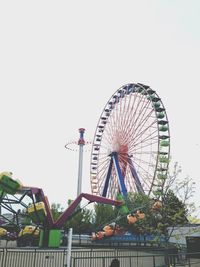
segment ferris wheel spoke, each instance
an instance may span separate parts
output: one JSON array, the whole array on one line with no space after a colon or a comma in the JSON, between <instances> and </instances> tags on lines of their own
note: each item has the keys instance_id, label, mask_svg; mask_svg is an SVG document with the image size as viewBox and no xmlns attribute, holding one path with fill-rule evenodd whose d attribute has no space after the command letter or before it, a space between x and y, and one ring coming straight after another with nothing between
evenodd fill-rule
<instances>
[{"instance_id":1,"label":"ferris wheel spoke","mask_svg":"<svg viewBox=\"0 0 200 267\"><path fill-rule=\"evenodd\" d=\"M108 127L106 132L107 136L110 136L109 142L110 142L111 145L112 143L113 139L112 139L114 135L115 137L115 133L116 131L115 126L110 123L112 122L108 123ZM114 125L114 122L113 123Z\"/></svg>"},{"instance_id":2,"label":"ferris wheel spoke","mask_svg":"<svg viewBox=\"0 0 200 267\"><path fill-rule=\"evenodd\" d=\"M110 142L111 144L112 136L112 131L110 129L109 124L109 120L107 123L107 126L105 130L104 131L104 139L106 139L109 145Z\"/></svg>"},{"instance_id":3,"label":"ferris wheel spoke","mask_svg":"<svg viewBox=\"0 0 200 267\"><path fill-rule=\"evenodd\" d=\"M139 150L142 150L142 154L148 152L149 153L150 151L150 154L152 150L155 149L156 144L157 146L157 142L156 138L151 138L153 139L149 139L144 142L139 142L136 144L131 144L130 148L129 149L130 152L133 156L135 152ZM143 148L146 148L147 148L147 151L146 150L146 149L144 151ZM158 153L157 151L156 153Z\"/></svg>"},{"instance_id":4,"label":"ferris wheel spoke","mask_svg":"<svg viewBox=\"0 0 200 267\"><path fill-rule=\"evenodd\" d=\"M134 162L140 162L145 165L147 165L153 167L153 165L151 161L149 160L150 161L146 161L146 160L142 158L143 159L138 158L134 155L134 156L130 158L132 158ZM152 155L151 158L153 158Z\"/></svg>"},{"instance_id":5,"label":"ferris wheel spoke","mask_svg":"<svg viewBox=\"0 0 200 267\"><path fill-rule=\"evenodd\" d=\"M127 173L126 186L130 188L129 192L136 192L137 190L136 186L133 180L132 173L131 175L130 171L127 171Z\"/></svg>"},{"instance_id":6,"label":"ferris wheel spoke","mask_svg":"<svg viewBox=\"0 0 200 267\"><path fill-rule=\"evenodd\" d=\"M103 163L100 168L98 165L97 172L99 176L103 174L102 173L106 172L106 168L108 167L109 163L110 162L106 162L103 166Z\"/></svg>"},{"instance_id":7,"label":"ferris wheel spoke","mask_svg":"<svg viewBox=\"0 0 200 267\"><path fill-rule=\"evenodd\" d=\"M133 110L135 101L135 97L132 96L134 95L130 95L128 103L127 108L124 113L125 114L124 119L123 126L124 126L122 130L123 133L126 129L125 128L125 124L126 126L131 113L131 110ZM133 101L132 105L131 106L132 98L134 98Z\"/></svg>"},{"instance_id":8,"label":"ferris wheel spoke","mask_svg":"<svg viewBox=\"0 0 200 267\"><path fill-rule=\"evenodd\" d=\"M104 164L99 165L96 167L95 168L96 171L98 176L100 176L98 177L102 176L102 173L106 172L106 168L108 168L109 162L105 162Z\"/></svg>"},{"instance_id":9,"label":"ferris wheel spoke","mask_svg":"<svg viewBox=\"0 0 200 267\"><path fill-rule=\"evenodd\" d=\"M100 158L98 161L98 167L100 167L101 166L109 163L109 161L108 157L103 157L105 158Z\"/></svg>"},{"instance_id":10,"label":"ferris wheel spoke","mask_svg":"<svg viewBox=\"0 0 200 267\"><path fill-rule=\"evenodd\" d=\"M154 121L140 132L136 133L138 134L133 137L135 139L140 136L142 135L148 130L153 127L154 127L155 123L156 125L156 120Z\"/></svg>"},{"instance_id":11,"label":"ferris wheel spoke","mask_svg":"<svg viewBox=\"0 0 200 267\"><path fill-rule=\"evenodd\" d=\"M138 104L137 108L133 114L132 115L132 116L129 121L129 125L131 125L131 130L133 125L133 129L136 126L138 121L145 111L147 109L148 105L148 101L146 101L145 96L142 95L142 98L140 95L140 98L138 100Z\"/></svg>"},{"instance_id":12,"label":"ferris wheel spoke","mask_svg":"<svg viewBox=\"0 0 200 267\"><path fill-rule=\"evenodd\" d=\"M129 128L128 123L129 121L130 123L130 118L135 111L134 111L136 100L137 99L136 94L134 94L130 96L133 97L133 101L130 111L129 108L126 114L127 114L127 119L125 123L123 123L127 126L127 130Z\"/></svg>"},{"instance_id":13,"label":"ferris wheel spoke","mask_svg":"<svg viewBox=\"0 0 200 267\"><path fill-rule=\"evenodd\" d=\"M159 139L158 138L157 128L155 128L152 124L150 131L149 129L149 132L147 128L146 131L142 132L141 131L139 135L138 133L138 136L133 139L130 143L130 148L132 145L136 146L137 142L141 142L140 143L147 141L150 138L154 139L155 138Z\"/></svg>"},{"instance_id":14,"label":"ferris wheel spoke","mask_svg":"<svg viewBox=\"0 0 200 267\"><path fill-rule=\"evenodd\" d=\"M123 132L124 128L123 130L125 120L126 118L127 113L126 110L126 106L129 106L125 104L128 102L127 101L127 95L126 95L121 102L123 106L123 107L120 114L120 123L119 128L120 132ZM130 105L130 100L131 100L129 97L129 103Z\"/></svg>"},{"instance_id":15,"label":"ferris wheel spoke","mask_svg":"<svg viewBox=\"0 0 200 267\"><path fill-rule=\"evenodd\" d=\"M148 172L144 166L144 164L143 166L140 161L140 164L136 161L133 161L134 164L138 166L140 170L141 170L147 174L148 174Z\"/></svg>"},{"instance_id":16,"label":"ferris wheel spoke","mask_svg":"<svg viewBox=\"0 0 200 267\"><path fill-rule=\"evenodd\" d=\"M132 178L132 182L133 180L135 187L135 189L137 192L139 187L140 189L142 185L142 189L144 190L144 184L149 185L147 183L140 174L139 171L137 174L139 178L139 181L136 180L134 176L133 178L133 174L131 172L130 174ZM131 166L128 167L131 168Z\"/></svg>"},{"instance_id":17,"label":"ferris wheel spoke","mask_svg":"<svg viewBox=\"0 0 200 267\"><path fill-rule=\"evenodd\" d=\"M149 103L149 102L143 100L142 103L144 104L140 105L140 111L139 109L137 113L136 111L133 118L131 118L130 122L133 124L130 124L134 126L129 129L132 131L134 130L134 132L139 120L143 120L142 119L148 107Z\"/></svg>"},{"instance_id":18,"label":"ferris wheel spoke","mask_svg":"<svg viewBox=\"0 0 200 267\"><path fill-rule=\"evenodd\" d=\"M98 155L98 160L102 160L103 159L108 158L108 153L106 152L100 151L100 153Z\"/></svg>"},{"instance_id":19,"label":"ferris wheel spoke","mask_svg":"<svg viewBox=\"0 0 200 267\"><path fill-rule=\"evenodd\" d=\"M124 136L126 132L124 131L126 131L125 128L125 126L127 130L129 127L128 121L128 117L129 117L131 112L129 112L131 111L127 112L121 115L121 122L119 130ZM136 101L135 102L136 98L134 94L134 99L132 107L132 110L134 105L135 105Z\"/></svg>"},{"instance_id":20,"label":"ferris wheel spoke","mask_svg":"<svg viewBox=\"0 0 200 267\"><path fill-rule=\"evenodd\" d=\"M158 151L141 151L143 152L139 151L141 152L135 152L134 155L154 155L155 154L156 156L157 152Z\"/></svg>"},{"instance_id":21,"label":"ferris wheel spoke","mask_svg":"<svg viewBox=\"0 0 200 267\"><path fill-rule=\"evenodd\" d=\"M151 179L146 179L148 178L147 174L148 176L147 172L142 172L144 173L140 172L138 174L140 178L143 189L149 190L149 189L151 185Z\"/></svg>"},{"instance_id":22,"label":"ferris wheel spoke","mask_svg":"<svg viewBox=\"0 0 200 267\"><path fill-rule=\"evenodd\" d=\"M109 143L106 147L106 144L102 143L101 146L101 150L105 150L104 151L108 149L108 147Z\"/></svg>"},{"instance_id":23,"label":"ferris wheel spoke","mask_svg":"<svg viewBox=\"0 0 200 267\"><path fill-rule=\"evenodd\" d=\"M148 125L148 127L146 129L147 131L151 126L152 128L152 125L157 123L157 121L155 117L151 117L152 113L152 111L150 111L143 120L137 127L138 128L134 128L132 131L134 134L134 139L136 138L138 134L140 134L141 131L142 133L145 129L143 129L147 123ZM157 130L157 127L156 128Z\"/></svg>"},{"instance_id":24,"label":"ferris wheel spoke","mask_svg":"<svg viewBox=\"0 0 200 267\"><path fill-rule=\"evenodd\" d=\"M115 187L116 189L116 177L112 176L110 180L109 187L109 191L112 199L114 196L114 192L116 191Z\"/></svg>"},{"instance_id":25,"label":"ferris wheel spoke","mask_svg":"<svg viewBox=\"0 0 200 267\"><path fill-rule=\"evenodd\" d=\"M129 167L130 170L131 168L131 166L129 160L125 159L124 160L122 154L120 158L123 162L124 161L125 164L126 162ZM138 188L141 186L138 180L138 183L137 180L134 180L136 187L138 186ZM141 167L138 163L134 162L142 169L144 170L142 171L146 171L144 172L148 173L146 169L142 168Z\"/></svg>"},{"instance_id":26,"label":"ferris wheel spoke","mask_svg":"<svg viewBox=\"0 0 200 267\"><path fill-rule=\"evenodd\" d=\"M144 101L144 105L145 104L141 109L136 119L133 124L134 125L134 129L135 131L135 126L138 125L139 125L143 122L145 115L147 112L148 111L150 110L150 113L154 110L148 106L150 106L150 101ZM148 118L148 115L147 116Z\"/></svg>"},{"instance_id":27,"label":"ferris wheel spoke","mask_svg":"<svg viewBox=\"0 0 200 267\"><path fill-rule=\"evenodd\" d=\"M140 136L135 140L130 143L130 149L133 147L131 146L136 147L141 144L145 142L153 140L157 140L158 139L157 128L156 130L152 132L146 136L140 139L139 140ZM138 140L138 144L137 142Z\"/></svg>"},{"instance_id":28,"label":"ferris wheel spoke","mask_svg":"<svg viewBox=\"0 0 200 267\"><path fill-rule=\"evenodd\" d=\"M105 182L105 178L107 175L107 171L105 170L106 171L102 173L100 177L99 175L100 180L99 178L99 186L100 188L104 188ZM110 181L109 182L110 184ZM103 193L103 190L102 191Z\"/></svg>"},{"instance_id":29,"label":"ferris wheel spoke","mask_svg":"<svg viewBox=\"0 0 200 267\"><path fill-rule=\"evenodd\" d=\"M115 131L116 126L117 127L118 120L118 116L117 109L118 111L118 107L115 103L115 105L112 105L112 107L108 122L109 123L108 126L109 130L111 134L110 137L111 135L111 139Z\"/></svg>"},{"instance_id":30,"label":"ferris wheel spoke","mask_svg":"<svg viewBox=\"0 0 200 267\"><path fill-rule=\"evenodd\" d=\"M140 131L150 119L156 121L157 123L157 120L155 119L156 118L151 116L153 112L153 110L152 110L144 117L143 115L143 120L141 120L139 124L138 123L137 127L135 126L132 131L134 134L135 136L139 131L140 133Z\"/></svg>"},{"instance_id":31,"label":"ferris wheel spoke","mask_svg":"<svg viewBox=\"0 0 200 267\"><path fill-rule=\"evenodd\" d=\"M106 176L106 171L102 176L102 177L99 182L99 187L101 191L101 188L105 187L104 186L105 181L104 176ZM103 193L103 190L102 191Z\"/></svg>"},{"instance_id":32,"label":"ferris wheel spoke","mask_svg":"<svg viewBox=\"0 0 200 267\"><path fill-rule=\"evenodd\" d=\"M134 155L138 150L142 150L142 154L149 153L150 153L157 148L157 142L156 138L151 138L153 139L149 139L144 142L138 142L138 143L134 145L134 144L131 146L129 150L131 154L131 155L135 156ZM156 154L158 153L157 151Z\"/></svg>"},{"instance_id":33,"label":"ferris wheel spoke","mask_svg":"<svg viewBox=\"0 0 200 267\"><path fill-rule=\"evenodd\" d=\"M99 153L103 153L108 155L109 148L110 150L111 148L111 144L112 143L108 142L108 140L104 138L101 143L100 149Z\"/></svg>"},{"instance_id":34,"label":"ferris wheel spoke","mask_svg":"<svg viewBox=\"0 0 200 267\"><path fill-rule=\"evenodd\" d=\"M125 96L121 97L119 104L119 108L120 106L119 111L119 115L118 126L117 124L118 128L117 128L120 132L121 127L121 123L123 116L123 111L122 113L123 108L122 105L123 107L124 97Z\"/></svg>"},{"instance_id":35,"label":"ferris wheel spoke","mask_svg":"<svg viewBox=\"0 0 200 267\"><path fill-rule=\"evenodd\" d=\"M109 164L109 160L107 159L103 161L101 161L99 162L98 167L98 172L100 172L102 168L108 167L106 166Z\"/></svg>"},{"instance_id":36,"label":"ferris wheel spoke","mask_svg":"<svg viewBox=\"0 0 200 267\"><path fill-rule=\"evenodd\" d=\"M135 151L139 150L140 148L140 150L144 148L146 148L153 145L153 144L157 144L157 141L151 143L149 143L140 147L136 148L135 148L130 152L135 153Z\"/></svg>"},{"instance_id":37,"label":"ferris wheel spoke","mask_svg":"<svg viewBox=\"0 0 200 267\"><path fill-rule=\"evenodd\" d=\"M125 140L126 143L129 139L131 139L130 137L135 134L139 127L139 125L141 129L142 128L150 117L152 112L152 109L146 116L145 118L144 115L146 114L140 114L142 118L142 119L139 120L141 121L140 124L139 123L137 127L136 127L138 120L139 116L137 117L135 121L134 120L135 126L131 128L130 128L128 132L126 132L126 136L127 136Z\"/></svg>"},{"instance_id":38,"label":"ferris wheel spoke","mask_svg":"<svg viewBox=\"0 0 200 267\"><path fill-rule=\"evenodd\" d=\"M145 97L137 94L136 97L138 100L135 105L136 105L135 108L134 112L132 113L130 118L129 119L128 123L127 124L127 129L126 133L131 130L131 127L134 123L136 117L138 113L138 109L141 108L141 103L145 104L144 103L144 102L141 100Z\"/></svg>"}]
</instances>

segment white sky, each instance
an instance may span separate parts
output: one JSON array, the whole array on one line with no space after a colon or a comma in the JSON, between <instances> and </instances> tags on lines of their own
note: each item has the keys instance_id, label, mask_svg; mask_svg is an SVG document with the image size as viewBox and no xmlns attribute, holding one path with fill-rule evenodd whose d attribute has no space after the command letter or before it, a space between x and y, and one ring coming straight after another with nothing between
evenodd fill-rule
<instances>
[{"instance_id":1,"label":"white sky","mask_svg":"<svg viewBox=\"0 0 200 267\"><path fill-rule=\"evenodd\" d=\"M104 106L112 94L125 83L134 82L146 83L156 90L164 103L169 117L172 146L171 155L174 161L178 161L182 167L184 175L188 175L196 181L196 188L195 201L199 204L200 200L199 191L200 187L199 176L200 131L199 120L200 105L199 100L200 28L200 1L168 0L126 1L106 0L96 1L92 0L78 1L24 1L0 1L0 90L1 94L0 111L1 130L0 135L0 171L8 170L14 172L14 178L19 178L26 185L42 187L49 198L50 202L60 203L64 206L68 198L75 198L76 192L78 157L78 153L69 152L64 147L67 141L78 139L78 128L86 127L86 140L92 140L97 122ZM90 192L89 175L89 154L85 153L84 158L84 177L83 192Z\"/></svg>"}]
</instances>

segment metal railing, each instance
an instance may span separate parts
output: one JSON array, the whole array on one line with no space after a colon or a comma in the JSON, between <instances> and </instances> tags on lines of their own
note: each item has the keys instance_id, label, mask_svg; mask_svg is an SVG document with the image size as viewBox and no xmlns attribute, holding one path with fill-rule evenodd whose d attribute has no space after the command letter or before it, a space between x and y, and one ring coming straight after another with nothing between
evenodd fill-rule
<instances>
[{"instance_id":1,"label":"metal railing","mask_svg":"<svg viewBox=\"0 0 200 267\"><path fill-rule=\"evenodd\" d=\"M192 267L200 267L200 259L190 258L184 259L178 259L177 255L145 255L141 256L126 256L110 257L112 256L104 257L92 257L94 258L86 257L80 257L72 258L71 265L71 267L110 267L113 260L116 259L119 261L119 267L173 267L179 266Z\"/></svg>"},{"instance_id":2,"label":"metal railing","mask_svg":"<svg viewBox=\"0 0 200 267\"><path fill-rule=\"evenodd\" d=\"M196 253L189 253L169 254L163 251L137 251L129 249L87 249L82 248L72 250L71 267L110 267L111 263L114 259L118 259L120 267L172 267L180 266L195 267L200 267L200 252ZM26 249L20 249L2 248L0 251L0 267L70 267L66 265L67 255L67 249L34 249L30 248Z\"/></svg>"},{"instance_id":3,"label":"metal railing","mask_svg":"<svg viewBox=\"0 0 200 267\"><path fill-rule=\"evenodd\" d=\"M63 250L51 250L29 249L3 249L1 250L0 251L0 266L3 267L41 267L39 266L46 267L64 267L66 262L66 255L67 251L62 249Z\"/></svg>"}]
</instances>

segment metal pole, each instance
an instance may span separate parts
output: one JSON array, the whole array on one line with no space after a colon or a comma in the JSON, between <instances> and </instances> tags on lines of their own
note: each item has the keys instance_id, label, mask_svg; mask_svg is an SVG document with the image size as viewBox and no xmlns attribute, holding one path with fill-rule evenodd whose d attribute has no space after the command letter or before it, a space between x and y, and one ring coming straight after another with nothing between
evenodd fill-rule
<instances>
[{"instance_id":1,"label":"metal pole","mask_svg":"<svg viewBox=\"0 0 200 267\"><path fill-rule=\"evenodd\" d=\"M70 267L71 255L72 241L72 236L73 230L71 227L68 232L68 244L67 259L67 267Z\"/></svg>"},{"instance_id":2,"label":"metal pole","mask_svg":"<svg viewBox=\"0 0 200 267\"><path fill-rule=\"evenodd\" d=\"M77 192L77 197L81 194L82 190L82 176L83 160L83 146L85 145L84 134L85 130L84 128L80 128L79 130L80 136L78 143L79 147L79 158L78 171L78 175Z\"/></svg>"}]
</instances>

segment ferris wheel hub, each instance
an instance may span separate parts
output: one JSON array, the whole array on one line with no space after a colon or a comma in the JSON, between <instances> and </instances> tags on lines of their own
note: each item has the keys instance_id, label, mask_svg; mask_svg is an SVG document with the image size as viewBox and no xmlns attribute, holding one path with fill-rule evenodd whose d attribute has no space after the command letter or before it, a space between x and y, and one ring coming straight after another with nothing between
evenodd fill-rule
<instances>
[{"instance_id":1,"label":"ferris wheel hub","mask_svg":"<svg viewBox=\"0 0 200 267\"><path fill-rule=\"evenodd\" d=\"M123 136L121 132L117 131L113 138L112 146L112 150L113 152L117 152L119 154L128 154L128 145L125 141L124 143L124 140Z\"/></svg>"}]
</instances>

